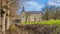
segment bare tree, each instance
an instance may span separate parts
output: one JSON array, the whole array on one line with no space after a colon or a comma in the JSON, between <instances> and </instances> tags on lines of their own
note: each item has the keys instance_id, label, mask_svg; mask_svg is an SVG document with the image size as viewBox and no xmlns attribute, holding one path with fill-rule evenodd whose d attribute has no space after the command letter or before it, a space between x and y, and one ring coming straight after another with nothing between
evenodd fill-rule
<instances>
[{"instance_id":1,"label":"bare tree","mask_svg":"<svg viewBox=\"0 0 60 34\"><path fill-rule=\"evenodd\" d=\"M45 20L49 20L49 12L48 5L46 3L45 14L43 16Z\"/></svg>"},{"instance_id":2,"label":"bare tree","mask_svg":"<svg viewBox=\"0 0 60 34\"><path fill-rule=\"evenodd\" d=\"M7 29L9 29L10 24L10 20L12 17L12 16L16 15L16 12L18 8L18 0L0 0L0 10L2 18L2 31L5 31L5 28L7 24ZM5 34L5 32L2 33ZM7 21L6 22L6 20L7 20ZM6 25L5 26L5 24L6 24Z\"/></svg>"},{"instance_id":3,"label":"bare tree","mask_svg":"<svg viewBox=\"0 0 60 34\"><path fill-rule=\"evenodd\" d=\"M25 18L26 16L25 24L28 20L28 17L32 14L28 12L25 12Z\"/></svg>"}]
</instances>

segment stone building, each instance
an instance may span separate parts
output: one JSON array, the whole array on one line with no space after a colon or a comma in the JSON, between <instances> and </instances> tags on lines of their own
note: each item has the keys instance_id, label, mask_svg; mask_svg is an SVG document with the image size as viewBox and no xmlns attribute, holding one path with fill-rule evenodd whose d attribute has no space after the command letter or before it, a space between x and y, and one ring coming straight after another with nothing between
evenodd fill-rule
<instances>
[{"instance_id":1,"label":"stone building","mask_svg":"<svg viewBox=\"0 0 60 34\"><path fill-rule=\"evenodd\" d=\"M42 21L42 11L25 11L24 8L24 6L21 13L20 12L21 18L21 22L25 22L26 20L27 17L27 22L38 22Z\"/></svg>"}]
</instances>

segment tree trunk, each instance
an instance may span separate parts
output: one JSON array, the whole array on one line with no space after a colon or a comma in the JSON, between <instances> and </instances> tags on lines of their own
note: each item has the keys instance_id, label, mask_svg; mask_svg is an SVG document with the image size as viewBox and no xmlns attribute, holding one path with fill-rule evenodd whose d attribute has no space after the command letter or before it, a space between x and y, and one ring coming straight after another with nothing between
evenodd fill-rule
<instances>
[{"instance_id":1,"label":"tree trunk","mask_svg":"<svg viewBox=\"0 0 60 34\"><path fill-rule=\"evenodd\" d=\"M2 34L2 26L1 28L2 25L1 18L2 20L1 15L0 13L0 34Z\"/></svg>"},{"instance_id":2,"label":"tree trunk","mask_svg":"<svg viewBox=\"0 0 60 34\"><path fill-rule=\"evenodd\" d=\"M6 13L4 13L2 19L2 30L3 34L5 34L5 25Z\"/></svg>"},{"instance_id":3,"label":"tree trunk","mask_svg":"<svg viewBox=\"0 0 60 34\"><path fill-rule=\"evenodd\" d=\"M36 22L36 17L34 17L34 22Z\"/></svg>"},{"instance_id":4,"label":"tree trunk","mask_svg":"<svg viewBox=\"0 0 60 34\"><path fill-rule=\"evenodd\" d=\"M1 25L1 13L0 15L0 27Z\"/></svg>"},{"instance_id":5,"label":"tree trunk","mask_svg":"<svg viewBox=\"0 0 60 34\"><path fill-rule=\"evenodd\" d=\"M10 16L10 10L8 10L7 15L7 21L6 25L7 23L7 28L6 28L8 31L10 24L10 19L9 14Z\"/></svg>"},{"instance_id":6,"label":"tree trunk","mask_svg":"<svg viewBox=\"0 0 60 34\"><path fill-rule=\"evenodd\" d=\"M27 22L28 16L26 16L25 24Z\"/></svg>"},{"instance_id":7,"label":"tree trunk","mask_svg":"<svg viewBox=\"0 0 60 34\"><path fill-rule=\"evenodd\" d=\"M7 28L6 28L8 31L10 24L10 18L11 17L7 16L7 21L6 25L7 23Z\"/></svg>"}]
</instances>

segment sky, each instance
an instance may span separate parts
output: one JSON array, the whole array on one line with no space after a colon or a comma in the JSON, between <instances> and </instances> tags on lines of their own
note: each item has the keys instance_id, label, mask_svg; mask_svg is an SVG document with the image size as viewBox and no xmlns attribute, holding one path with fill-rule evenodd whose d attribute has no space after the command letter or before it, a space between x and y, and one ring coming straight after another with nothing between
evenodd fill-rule
<instances>
[{"instance_id":1,"label":"sky","mask_svg":"<svg viewBox=\"0 0 60 34\"><path fill-rule=\"evenodd\" d=\"M21 0L25 2L22 2L22 6L21 7L25 6L24 7L25 11L42 11L42 9L46 7L46 3L48 6L53 6L60 7L60 0L25 0L27 1L23 0ZM21 11L20 9L19 11Z\"/></svg>"}]
</instances>

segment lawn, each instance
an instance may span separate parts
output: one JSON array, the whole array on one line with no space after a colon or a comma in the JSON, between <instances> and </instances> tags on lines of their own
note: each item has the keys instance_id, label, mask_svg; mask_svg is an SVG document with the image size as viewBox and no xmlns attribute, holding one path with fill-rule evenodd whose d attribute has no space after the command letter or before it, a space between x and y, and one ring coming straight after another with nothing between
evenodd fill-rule
<instances>
[{"instance_id":1,"label":"lawn","mask_svg":"<svg viewBox=\"0 0 60 34\"><path fill-rule=\"evenodd\" d=\"M52 25L56 24L60 25L60 20L47 20L49 21L37 22L24 22L19 24L23 24L25 25L36 24L43 24L46 25L44 24L48 25Z\"/></svg>"}]
</instances>

